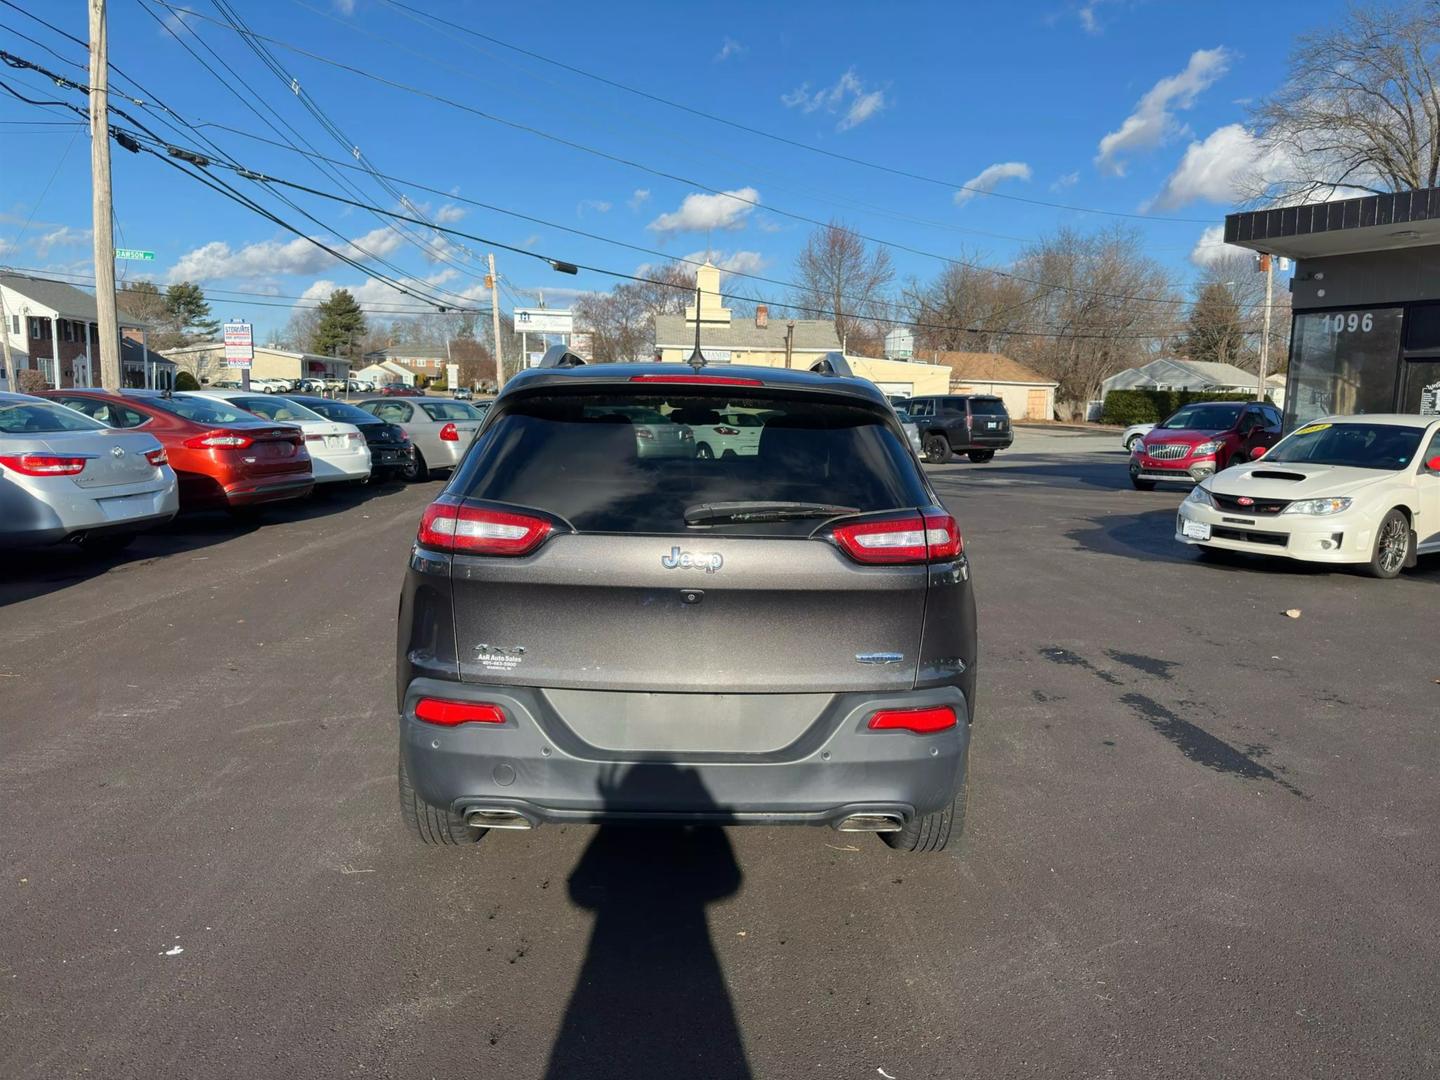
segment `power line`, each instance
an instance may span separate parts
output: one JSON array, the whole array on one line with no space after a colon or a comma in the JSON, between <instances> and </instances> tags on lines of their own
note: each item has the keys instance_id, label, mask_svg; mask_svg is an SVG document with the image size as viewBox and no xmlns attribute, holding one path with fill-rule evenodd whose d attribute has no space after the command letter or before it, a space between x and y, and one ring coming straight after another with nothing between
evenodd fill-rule
<instances>
[{"instance_id":1,"label":"power line","mask_svg":"<svg viewBox=\"0 0 1440 1080\"><path fill-rule=\"evenodd\" d=\"M255 37L313 60L379 84L437 102L503 126L677 183L694 187L750 207L822 228L831 228L831 223L754 200L587 145L521 122L511 120L441 95L387 78L272 37L250 31ZM1183 304L1184 300L1113 294L1036 280L1025 276L868 235L844 226L837 226L845 233L878 246L1008 278L1061 291L1154 303ZM189 15L223 27L227 25L197 11L162 0L149 1L177 15Z\"/></svg>"},{"instance_id":2,"label":"power line","mask_svg":"<svg viewBox=\"0 0 1440 1080\"><path fill-rule=\"evenodd\" d=\"M934 177L856 157L783 136L696 108L594 73L452 21L397 0L383 0L388 6L406 11L568 72L709 121L812 153L897 176L974 194L1067 211L1157 222L1214 224L1207 219L1155 216L1058 203L984 189L966 184Z\"/></svg>"}]
</instances>

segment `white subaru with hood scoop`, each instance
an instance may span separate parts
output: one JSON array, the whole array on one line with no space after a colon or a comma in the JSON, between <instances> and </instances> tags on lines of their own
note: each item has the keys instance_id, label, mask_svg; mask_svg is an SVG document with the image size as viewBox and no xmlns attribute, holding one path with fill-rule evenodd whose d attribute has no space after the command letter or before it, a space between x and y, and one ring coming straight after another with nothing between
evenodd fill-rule
<instances>
[{"instance_id":1,"label":"white subaru with hood scoop","mask_svg":"<svg viewBox=\"0 0 1440 1080\"><path fill-rule=\"evenodd\" d=\"M1440 553L1440 416L1388 414L1328 417L1306 424L1290 434L1258 461L1222 471L1197 485L1178 510L1175 539L1206 553L1222 550L1286 557L1304 561L1361 565L1376 577L1393 578L1424 554Z\"/></svg>"}]
</instances>

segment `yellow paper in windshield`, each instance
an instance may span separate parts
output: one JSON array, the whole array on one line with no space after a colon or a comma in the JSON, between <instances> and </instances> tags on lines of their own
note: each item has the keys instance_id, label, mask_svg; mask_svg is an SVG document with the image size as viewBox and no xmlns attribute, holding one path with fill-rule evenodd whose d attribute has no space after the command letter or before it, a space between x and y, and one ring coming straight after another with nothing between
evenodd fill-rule
<instances>
[{"instance_id":1,"label":"yellow paper in windshield","mask_svg":"<svg viewBox=\"0 0 1440 1080\"><path fill-rule=\"evenodd\" d=\"M1322 431L1332 426L1331 424L1325 423L1319 424L1312 424L1297 430L1294 435L1303 435Z\"/></svg>"}]
</instances>

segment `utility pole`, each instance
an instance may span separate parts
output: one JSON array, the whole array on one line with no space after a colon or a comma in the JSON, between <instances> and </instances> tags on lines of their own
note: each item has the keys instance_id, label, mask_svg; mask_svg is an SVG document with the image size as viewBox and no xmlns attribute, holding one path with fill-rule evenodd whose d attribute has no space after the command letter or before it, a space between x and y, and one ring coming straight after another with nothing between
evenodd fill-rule
<instances>
[{"instance_id":1,"label":"utility pole","mask_svg":"<svg viewBox=\"0 0 1440 1080\"><path fill-rule=\"evenodd\" d=\"M108 119L108 57L106 0L88 0L90 65L89 86L92 180L92 220L100 353L100 380L103 388L112 391L120 389L122 381L118 319L115 285L115 253L112 234L113 206ZM59 344L54 342L57 388L60 379Z\"/></svg>"},{"instance_id":2,"label":"utility pole","mask_svg":"<svg viewBox=\"0 0 1440 1080\"><path fill-rule=\"evenodd\" d=\"M3 286L0 286L0 343L3 343L3 351L4 367L7 381L6 388L10 393L18 392L17 374L10 342L10 321L4 305Z\"/></svg>"},{"instance_id":3,"label":"utility pole","mask_svg":"<svg viewBox=\"0 0 1440 1080\"><path fill-rule=\"evenodd\" d=\"M503 388L505 379L501 338L501 325L498 295L498 280L493 252L487 254L488 266L487 283L491 291L492 307L492 321L494 340L494 355L496 370L497 390Z\"/></svg>"},{"instance_id":4,"label":"utility pole","mask_svg":"<svg viewBox=\"0 0 1440 1080\"><path fill-rule=\"evenodd\" d=\"M793 366L793 337L795 326L795 320L791 319L787 321L787 326L785 338L785 367L788 369Z\"/></svg>"},{"instance_id":5,"label":"utility pole","mask_svg":"<svg viewBox=\"0 0 1440 1080\"><path fill-rule=\"evenodd\" d=\"M1260 350L1259 375L1256 400L1263 401L1266 395L1266 382L1268 370L1271 324L1271 315L1273 288L1273 257L1268 254L1260 254L1261 268L1266 276L1265 300L1264 305L1262 339Z\"/></svg>"}]
</instances>

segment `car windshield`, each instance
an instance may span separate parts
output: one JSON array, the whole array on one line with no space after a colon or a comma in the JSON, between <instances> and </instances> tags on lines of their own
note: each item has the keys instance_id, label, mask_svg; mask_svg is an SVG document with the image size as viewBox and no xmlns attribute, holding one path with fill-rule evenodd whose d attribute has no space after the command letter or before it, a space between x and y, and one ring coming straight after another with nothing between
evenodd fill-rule
<instances>
[{"instance_id":1,"label":"car windshield","mask_svg":"<svg viewBox=\"0 0 1440 1080\"><path fill-rule=\"evenodd\" d=\"M999 398L971 398L971 411L973 415L1008 415L1003 400Z\"/></svg>"},{"instance_id":2,"label":"car windshield","mask_svg":"<svg viewBox=\"0 0 1440 1080\"><path fill-rule=\"evenodd\" d=\"M808 536L823 518L841 512L873 512L925 505L931 500L901 438L878 406L753 390L741 398L690 390L672 395L559 392L512 401L478 441L451 488L472 498L539 508L560 516L581 532L682 534L715 529L730 535ZM755 449L747 453L697 455L693 432L732 411L767 416Z\"/></svg>"},{"instance_id":3,"label":"car windshield","mask_svg":"<svg viewBox=\"0 0 1440 1080\"><path fill-rule=\"evenodd\" d=\"M1295 431L1265 456L1265 463L1303 463L1391 471L1403 470L1414 460L1423 434L1423 428L1389 424L1348 422L1310 424Z\"/></svg>"},{"instance_id":4,"label":"car windshield","mask_svg":"<svg viewBox=\"0 0 1440 1080\"><path fill-rule=\"evenodd\" d=\"M184 396L167 397L151 397L146 399L147 405L178 415L185 419L205 424L255 423L255 416L221 401L204 398Z\"/></svg>"},{"instance_id":5,"label":"car windshield","mask_svg":"<svg viewBox=\"0 0 1440 1080\"><path fill-rule=\"evenodd\" d=\"M455 421L476 420L482 417L481 413L469 405L458 401L446 402L421 402L420 407L433 419L439 421Z\"/></svg>"},{"instance_id":6,"label":"car windshield","mask_svg":"<svg viewBox=\"0 0 1440 1080\"><path fill-rule=\"evenodd\" d=\"M1225 431L1234 426L1242 409L1242 405L1208 404L1184 406L1168 418L1158 427L1163 430Z\"/></svg>"},{"instance_id":7,"label":"car windshield","mask_svg":"<svg viewBox=\"0 0 1440 1080\"><path fill-rule=\"evenodd\" d=\"M104 425L77 411L67 407L47 402L17 401L0 399L0 434L37 434L55 432L107 430Z\"/></svg>"},{"instance_id":8,"label":"car windshield","mask_svg":"<svg viewBox=\"0 0 1440 1080\"><path fill-rule=\"evenodd\" d=\"M355 424L374 423L376 418L373 414L348 403L325 400L317 400L299 403L330 420Z\"/></svg>"},{"instance_id":9,"label":"car windshield","mask_svg":"<svg viewBox=\"0 0 1440 1080\"><path fill-rule=\"evenodd\" d=\"M324 421L324 417L300 404L280 396L248 396L229 399L234 404L252 413L277 422L293 422Z\"/></svg>"}]
</instances>

